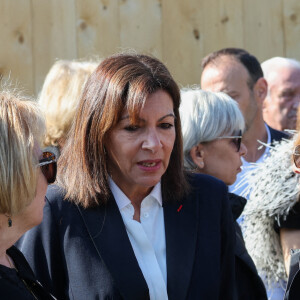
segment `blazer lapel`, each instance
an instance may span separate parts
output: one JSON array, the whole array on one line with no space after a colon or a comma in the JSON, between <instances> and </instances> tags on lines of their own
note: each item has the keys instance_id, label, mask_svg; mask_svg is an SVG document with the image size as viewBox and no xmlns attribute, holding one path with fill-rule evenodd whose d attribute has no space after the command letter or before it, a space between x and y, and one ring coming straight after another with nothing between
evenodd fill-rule
<instances>
[{"instance_id":1,"label":"blazer lapel","mask_svg":"<svg viewBox=\"0 0 300 300\"><path fill-rule=\"evenodd\" d=\"M106 205L100 207L89 209L84 209L78 206L78 208L92 240L96 248L101 260L103 260L111 274L121 295L126 299L149 299L149 293L147 285L137 261L125 228L121 215L113 197L111 197Z\"/></svg>"},{"instance_id":2,"label":"blazer lapel","mask_svg":"<svg viewBox=\"0 0 300 300\"><path fill-rule=\"evenodd\" d=\"M187 202L169 203L164 201L164 219L165 223L166 245L167 269L167 287L169 299L186 299L194 263L195 250L197 238L197 230L198 226L197 217L197 201L185 201Z\"/></svg>"}]
</instances>

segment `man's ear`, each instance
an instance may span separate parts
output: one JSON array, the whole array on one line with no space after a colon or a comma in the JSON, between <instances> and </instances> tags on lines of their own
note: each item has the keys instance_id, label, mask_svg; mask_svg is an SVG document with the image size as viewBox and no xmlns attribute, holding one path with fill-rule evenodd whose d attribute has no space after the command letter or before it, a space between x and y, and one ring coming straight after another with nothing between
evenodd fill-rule
<instances>
[{"instance_id":1,"label":"man's ear","mask_svg":"<svg viewBox=\"0 0 300 300\"><path fill-rule=\"evenodd\" d=\"M270 99L269 100L268 95L263 102L262 107L263 113L266 113L264 114L268 113L268 106Z\"/></svg>"},{"instance_id":2,"label":"man's ear","mask_svg":"<svg viewBox=\"0 0 300 300\"><path fill-rule=\"evenodd\" d=\"M195 146L190 150L190 155L193 161L198 167L199 169L203 169L204 167L204 157L205 153L204 148L202 144L199 144Z\"/></svg>"},{"instance_id":3,"label":"man's ear","mask_svg":"<svg viewBox=\"0 0 300 300\"><path fill-rule=\"evenodd\" d=\"M268 90L268 85L266 80L262 77L258 79L253 88L254 95L257 102L261 104L262 107L263 105L264 99L266 98Z\"/></svg>"}]
</instances>

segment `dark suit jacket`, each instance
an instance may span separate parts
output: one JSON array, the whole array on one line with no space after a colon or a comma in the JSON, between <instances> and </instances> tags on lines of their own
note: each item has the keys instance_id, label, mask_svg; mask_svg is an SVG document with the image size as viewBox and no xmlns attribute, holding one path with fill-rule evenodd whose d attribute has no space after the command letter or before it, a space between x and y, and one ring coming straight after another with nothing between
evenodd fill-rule
<instances>
[{"instance_id":1,"label":"dark suit jacket","mask_svg":"<svg viewBox=\"0 0 300 300\"><path fill-rule=\"evenodd\" d=\"M149 299L148 287L136 259L121 216L113 196L107 204L94 208L85 209L63 199L64 194L56 185L48 188L47 196L48 200L44 210L44 218L42 224L27 232L18 245L30 263L39 280L55 295L60 299L76 299L80 300L97 299L119 299L138 300ZM203 175L196 175L190 180L192 187L191 191L187 197L176 203L163 200L166 243L167 283L168 298L172 300L197 299L216 299L233 300L234 270L234 242L235 238L233 221L229 206L226 185L211 177Z\"/></svg>"},{"instance_id":2,"label":"dark suit jacket","mask_svg":"<svg viewBox=\"0 0 300 300\"><path fill-rule=\"evenodd\" d=\"M284 138L288 139L290 138L290 134L289 136L286 132L279 131L274 129L267 125L270 131L271 139L271 143L273 143L275 141L280 141Z\"/></svg>"},{"instance_id":3,"label":"dark suit jacket","mask_svg":"<svg viewBox=\"0 0 300 300\"><path fill-rule=\"evenodd\" d=\"M284 300L299 300L300 298L300 249L291 249L290 274L289 272L289 274L286 291L285 292Z\"/></svg>"},{"instance_id":4,"label":"dark suit jacket","mask_svg":"<svg viewBox=\"0 0 300 300\"><path fill-rule=\"evenodd\" d=\"M259 276L255 265L246 248L241 229L238 223L235 222L236 235L235 254L236 285L236 293L237 299L242 300L268 300L267 296L266 291L264 284ZM233 193L229 193L229 200L231 207L234 220L237 220L241 214L247 201L246 199Z\"/></svg>"}]
</instances>

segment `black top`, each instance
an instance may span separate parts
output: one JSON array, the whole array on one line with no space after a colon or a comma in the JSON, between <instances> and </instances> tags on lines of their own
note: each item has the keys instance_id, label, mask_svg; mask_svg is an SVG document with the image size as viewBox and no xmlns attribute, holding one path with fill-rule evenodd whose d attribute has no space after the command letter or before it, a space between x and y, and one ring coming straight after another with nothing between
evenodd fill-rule
<instances>
[{"instance_id":1,"label":"black top","mask_svg":"<svg viewBox=\"0 0 300 300\"><path fill-rule=\"evenodd\" d=\"M297 202L291 209L287 215L276 217L275 220L274 229L278 232L280 231L278 230L282 228L295 229L300 229L300 202Z\"/></svg>"},{"instance_id":2,"label":"black top","mask_svg":"<svg viewBox=\"0 0 300 300\"><path fill-rule=\"evenodd\" d=\"M35 278L34 274L22 253L15 247L13 246L6 251L6 252L11 258L14 262L16 269L9 268L3 265L0 265L0 298L4 300L30 300L41 299L45 300L56 299L47 292L44 289L41 285Z\"/></svg>"},{"instance_id":3,"label":"black top","mask_svg":"<svg viewBox=\"0 0 300 300\"><path fill-rule=\"evenodd\" d=\"M300 298L300 268L299 270L300 262L300 249L291 249L291 250L290 271L286 290L284 298L284 300L299 300Z\"/></svg>"}]
</instances>

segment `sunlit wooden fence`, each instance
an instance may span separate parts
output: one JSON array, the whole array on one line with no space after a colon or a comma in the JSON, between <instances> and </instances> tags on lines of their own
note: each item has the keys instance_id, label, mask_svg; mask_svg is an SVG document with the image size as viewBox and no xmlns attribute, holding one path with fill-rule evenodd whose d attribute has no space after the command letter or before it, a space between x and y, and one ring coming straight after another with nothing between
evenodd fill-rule
<instances>
[{"instance_id":1,"label":"sunlit wooden fence","mask_svg":"<svg viewBox=\"0 0 300 300\"><path fill-rule=\"evenodd\" d=\"M103 57L129 48L158 57L166 64L180 85L189 85L199 83L201 59L211 51L230 46L245 48L262 61L273 56L285 56L300 59L300 0L295 0L0 0L0 74L5 77L9 76L13 82L18 82L30 94L37 94L48 71L55 60L64 59Z\"/></svg>"}]
</instances>

